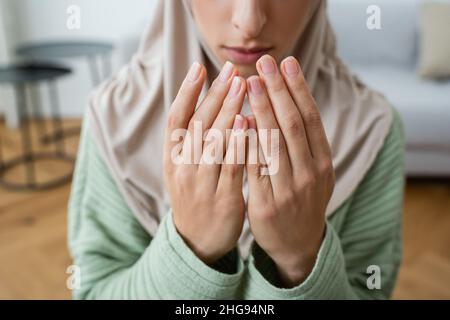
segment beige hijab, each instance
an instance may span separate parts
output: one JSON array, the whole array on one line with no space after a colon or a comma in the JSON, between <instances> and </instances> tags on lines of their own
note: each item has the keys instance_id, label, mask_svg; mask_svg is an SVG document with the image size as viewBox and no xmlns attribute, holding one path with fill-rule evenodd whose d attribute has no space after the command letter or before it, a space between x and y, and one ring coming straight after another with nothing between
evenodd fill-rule
<instances>
[{"instance_id":1,"label":"beige hijab","mask_svg":"<svg viewBox=\"0 0 450 320\"><path fill-rule=\"evenodd\" d=\"M157 0L151 19L149 29L143 38L139 50L128 64L111 79L101 85L92 96L88 110L89 126L95 141L122 195L138 220L151 235L155 234L162 217L170 211L169 198L163 182L163 144L167 113L190 66L195 60L205 64L208 60L219 71L220 65L200 38L187 2L176 0ZM335 38L326 14L326 1L318 0L318 5L312 13L306 32L294 47L292 54L300 60L308 83L320 109L325 129L331 146L336 177L336 186L326 212L329 217L355 190L373 163L390 129L392 118L391 108L383 97L365 87L342 63L336 55ZM242 258L248 256L252 238L247 218L239 244ZM247 198L248 188L245 181L243 193ZM202 96L207 92L206 84Z\"/></svg>"}]
</instances>

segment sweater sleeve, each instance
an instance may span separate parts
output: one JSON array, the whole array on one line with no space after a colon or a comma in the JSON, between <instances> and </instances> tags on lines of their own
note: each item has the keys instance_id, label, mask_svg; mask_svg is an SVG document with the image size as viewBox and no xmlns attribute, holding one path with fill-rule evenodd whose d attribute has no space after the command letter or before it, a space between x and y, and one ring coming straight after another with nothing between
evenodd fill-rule
<instances>
[{"instance_id":1,"label":"sweater sleeve","mask_svg":"<svg viewBox=\"0 0 450 320\"><path fill-rule=\"evenodd\" d=\"M262 249L254 245L243 281L242 297L246 299L386 299L390 297L396 280L401 258L401 219L403 202L404 178L404 137L402 124L398 114L394 110L394 120L389 134L373 165L353 195L344 205L346 214L335 214L326 224L326 234L320 249L312 272L303 283L296 287L285 289L280 284L275 264Z\"/></svg>"},{"instance_id":2,"label":"sweater sleeve","mask_svg":"<svg viewBox=\"0 0 450 320\"><path fill-rule=\"evenodd\" d=\"M231 299L235 297L237 289L242 277L244 267L243 262L231 253L219 262L214 268L206 265L189 249L175 229L170 212L164 217L156 234L153 238L145 231L134 217L118 190L90 136L85 122L82 135L74 177L69 205L69 246L75 265L79 267L80 286L73 291L74 298L79 299ZM218 272L228 269L229 272Z\"/></svg>"}]
</instances>

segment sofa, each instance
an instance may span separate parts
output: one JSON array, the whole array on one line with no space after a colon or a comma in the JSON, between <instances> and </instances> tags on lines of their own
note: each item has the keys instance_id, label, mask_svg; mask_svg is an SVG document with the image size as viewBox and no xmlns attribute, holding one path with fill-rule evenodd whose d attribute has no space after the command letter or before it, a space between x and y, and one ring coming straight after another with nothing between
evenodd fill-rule
<instances>
[{"instance_id":1,"label":"sofa","mask_svg":"<svg viewBox=\"0 0 450 320\"><path fill-rule=\"evenodd\" d=\"M382 93L399 112L403 121L406 137L406 169L409 177L450 177L450 80L425 80L418 76L417 68L419 56L420 35L419 12L422 0L329 0L328 8L330 19L338 40L338 51L341 57L358 77L370 87ZM381 30L369 30L366 23L369 16L367 10L370 5L376 5L380 8Z\"/></svg>"}]
</instances>

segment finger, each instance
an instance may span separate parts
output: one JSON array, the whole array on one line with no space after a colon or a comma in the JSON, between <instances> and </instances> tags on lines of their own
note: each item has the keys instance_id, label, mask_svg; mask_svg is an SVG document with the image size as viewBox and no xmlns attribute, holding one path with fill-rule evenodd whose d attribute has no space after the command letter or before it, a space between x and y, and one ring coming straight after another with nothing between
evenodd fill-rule
<instances>
[{"instance_id":1,"label":"finger","mask_svg":"<svg viewBox=\"0 0 450 320\"><path fill-rule=\"evenodd\" d=\"M233 128L233 124L237 115L241 112L245 97L246 91L246 83L242 77L234 77L231 87L220 111L211 128L206 136L203 151L208 153L211 148L211 143L219 143L222 148L215 156L216 160L223 160L223 157L227 149L229 138L228 132ZM218 176L220 172L220 163L216 161L213 163L206 161L201 161L199 170L206 170L209 174ZM216 141L212 142L216 137L220 139L220 143Z\"/></svg>"},{"instance_id":2,"label":"finger","mask_svg":"<svg viewBox=\"0 0 450 320\"><path fill-rule=\"evenodd\" d=\"M317 107L317 105L310 91L298 61L293 57L287 57L282 63L282 73L290 92L301 114L305 128L307 137L312 155L316 159L327 158L331 156L331 152L324 128L321 119L320 113Z\"/></svg>"},{"instance_id":3,"label":"finger","mask_svg":"<svg viewBox=\"0 0 450 320\"><path fill-rule=\"evenodd\" d=\"M247 137L248 135L247 146L247 152L246 165L248 177L249 189L249 196L261 200L267 200L268 197L273 197L273 191L269 175L262 174L264 169L262 163L265 161L259 158L264 156L260 150L257 131L257 120L252 116L247 117L248 126Z\"/></svg>"},{"instance_id":4,"label":"finger","mask_svg":"<svg viewBox=\"0 0 450 320\"><path fill-rule=\"evenodd\" d=\"M306 133L300 113L297 108L279 71L275 60L271 57L267 55L259 60L257 64L258 72L265 83L274 112L285 139L290 159L295 163L304 163L310 160L311 156L309 149Z\"/></svg>"},{"instance_id":5,"label":"finger","mask_svg":"<svg viewBox=\"0 0 450 320\"><path fill-rule=\"evenodd\" d=\"M215 129L223 133L224 138L226 135L226 130L232 129L236 116L241 113L247 89L246 81L241 77L234 77L231 88L217 117L210 129Z\"/></svg>"},{"instance_id":6,"label":"finger","mask_svg":"<svg viewBox=\"0 0 450 320\"><path fill-rule=\"evenodd\" d=\"M211 87L206 96L193 116L192 120L196 121L202 121L206 130L210 128L217 116L230 89L231 85L233 79L237 73L235 66L231 62L226 62L223 67L220 73L211 86Z\"/></svg>"},{"instance_id":7,"label":"finger","mask_svg":"<svg viewBox=\"0 0 450 320\"><path fill-rule=\"evenodd\" d=\"M271 105L262 83L258 76L253 76L248 79L249 102L253 113L255 117L258 128L258 136L259 144L262 148L264 157L267 162L271 180L275 187L284 183L286 178L291 176L292 173L290 161L284 137L281 133Z\"/></svg>"},{"instance_id":8,"label":"finger","mask_svg":"<svg viewBox=\"0 0 450 320\"><path fill-rule=\"evenodd\" d=\"M188 133L194 139L187 140L183 147L185 161L189 161L190 163L199 164L201 156L201 151L202 143L205 131L210 128L217 116L223 104L225 98L230 88L233 77L236 72L235 66L231 62L226 62L219 75L214 81L206 96L201 103L190 120L188 128Z\"/></svg>"},{"instance_id":9,"label":"finger","mask_svg":"<svg viewBox=\"0 0 450 320\"><path fill-rule=\"evenodd\" d=\"M191 67L185 79L182 84L178 93L169 111L166 130L165 139L164 162L168 164L173 155L177 154L177 147L179 147L178 154L181 152L181 145L185 130L187 129L189 122L193 115L205 80L206 72L204 67L196 61Z\"/></svg>"},{"instance_id":10,"label":"finger","mask_svg":"<svg viewBox=\"0 0 450 320\"><path fill-rule=\"evenodd\" d=\"M219 188L226 188L229 190L235 190L242 189L243 179L243 173L245 165L246 139L246 133L248 126L246 118L241 115L236 115L233 127L225 157L225 161L220 167Z\"/></svg>"}]
</instances>

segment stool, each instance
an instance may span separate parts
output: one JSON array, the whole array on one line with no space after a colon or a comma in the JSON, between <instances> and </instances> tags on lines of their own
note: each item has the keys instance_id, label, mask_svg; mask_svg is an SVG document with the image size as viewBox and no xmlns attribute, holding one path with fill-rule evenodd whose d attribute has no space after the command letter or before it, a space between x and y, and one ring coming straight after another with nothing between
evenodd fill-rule
<instances>
[{"instance_id":1,"label":"stool","mask_svg":"<svg viewBox=\"0 0 450 320\"><path fill-rule=\"evenodd\" d=\"M2 145L0 136L0 185L12 190L25 191L48 189L61 185L71 180L75 159L66 153L64 142L64 133L59 108L59 99L56 84L56 80L71 73L69 68L64 67L52 64L40 64L34 63L30 64L8 66L0 68L0 84L4 84L11 85L14 89L18 111L21 117L21 126L20 126L22 146L22 155L7 161L3 159L1 151ZM31 84L37 83L47 83L49 90L51 112L53 129L62 136L54 141L56 149L56 152L33 152L31 127L29 119L31 115L30 109L26 97L26 88ZM37 183L36 178L35 161L45 159L62 161L70 163L72 167L70 173L61 177L57 177L45 183ZM5 173L17 166L23 164L25 165L26 183L7 181L5 178ZM40 112L40 108L33 110ZM40 101L33 101L37 103Z\"/></svg>"}]
</instances>

